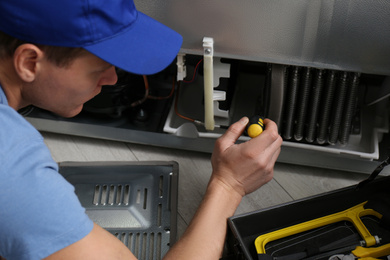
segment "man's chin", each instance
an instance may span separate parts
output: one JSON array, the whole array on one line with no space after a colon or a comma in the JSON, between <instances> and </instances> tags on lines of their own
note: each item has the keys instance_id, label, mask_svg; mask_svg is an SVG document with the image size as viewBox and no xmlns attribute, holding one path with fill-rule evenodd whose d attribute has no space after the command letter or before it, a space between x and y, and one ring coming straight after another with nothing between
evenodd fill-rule
<instances>
[{"instance_id":1,"label":"man's chin","mask_svg":"<svg viewBox=\"0 0 390 260\"><path fill-rule=\"evenodd\" d=\"M79 114L82 110L83 106L81 104L81 106L75 109L67 111L63 111L53 112L56 114L62 117L67 118L71 118Z\"/></svg>"}]
</instances>

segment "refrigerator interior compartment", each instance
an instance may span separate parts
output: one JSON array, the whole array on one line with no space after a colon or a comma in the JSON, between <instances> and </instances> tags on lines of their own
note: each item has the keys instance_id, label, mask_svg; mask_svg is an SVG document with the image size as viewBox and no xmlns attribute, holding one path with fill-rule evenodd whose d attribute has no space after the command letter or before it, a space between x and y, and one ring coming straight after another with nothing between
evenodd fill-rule
<instances>
[{"instance_id":1,"label":"refrigerator interior compartment","mask_svg":"<svg viewBox=\"0 0 390 260\"><path fill-rule=\"evenodd\" d=\"M175 100L172 104L163 128L164 132L178 136L197 138L217 138L224 133L227 127L232 123L244 116L254 115L255 111L259 110L259 104L268 99L263 94L265 90L267 68L267 64L261 63L217 58L215 63L214 82L214 92L216 92L214 100L214 114L215 126L214 130L206 130L204 126L205 110L203 82L203 77L201 69L195 75L191 81L183 81L177 89ZM244 141L249 140L248 136L243 136L238 139ZM227 69L231 69L229 73L220 72ZM194 70L190 65L189 71Z\"/></svg>"},{"instance_id":2,"label":"refrigerator interior compartment","mask_svg":"<svg viewBox=\"0 0 390 260\"><path fill-rule=\"evenodd\" d=\"M88 216L96 223L114 235L128 247L138 259L160 259L164 256L176 239L178 182L178 164L174 162L150 161L146 162L59 162L59 172L75 187L75 191Z\"/></svg>"},{"instance_id":3,"label":"refrigerator interior compartment","mask_svg":"<svg viewBox=\"0 0 390 260\"><path fill-rule=\"evenodd\" d=\"M38 108L28 109L21 112L30 123L40 131L128 142L210 153L213 149L215 140L224 133L229 125L239 120L243 116L261 115L271 119L277 123L280 135L284 138L282 150L278 159L279 162L366 173L370 172L373 167L388 154L390 76L366 74L317 68L301 67L285 64L277 64L222 58L215 58L214 89L215 97L213 110L216 127L212 130L206 130L204 119L205 113L203 67L203 56L186 54L181 65L183 80L175 81L178 69L174 63L161 73L147 77L149 84L149 94L158 99L148 99L142 104L133 107L130 105L145 96L145 83L141 75L120 74L120 81L115 86L104 86L102 93L86 104L82 112L74 118L63 118ZM343 134L332 136L332 142L328 142L334 111L339 103L345 104L339 117L338 125L344 130ZM319 133L319 129L325 130L326 136L307 135L309 133ZM249 138L244 133L237 142L248 142ZM328 125L320 127L320 121L325 118L329 119ZM328 75L334 75L336 84L332 85L328 79ZM291 93L296 94L294 106L290 105ZM333 96L328 97L328 89L335 89ZM300 93L306 89L302 86L310 86L308 94ZM338 93L341 81L345 94ZM306 106L302 106L304 97L309 97ZM327 117L323 116L326 106L328 110ZM338 96L344 96L343 102L339 101ZM320 85L322 92L315 92Z\"/></svg>"},{"instance_id":4,"label":"refrigerator interior compartment","mask_svg":"<svg viewBox=\"0 0 390 260\"><path fill-rule=\"evenodd\" d=\"M229 96L228 105L223 108L229 117L214 116L216 126L213 131L206 130L202 123L205 112L203 98L203 78L199 71L194 80L188 83L182 83L176 94L176 98L171 107L164 125L164 132L181 137L215 139L222 135L230 124L238 120L243 116L251 116L257 114L268 117L277 122L280 133L284 139L283 146L291 148L312 151L321 154L335 154L350 158L354 157L366 160L374 160L379 159L379 145L383 135L389 131L388 110L385 103L367 106L365 102L365 95L370 94L370 77L358 75L356 80L355 74L348 72L323 70L310 68L310 83L304 82L304 75L298 74L297 78L293 79L285 72L297 68L301 74L307 68L284 65L258 63L229 60L232 69L230 78L219 78L220 85L216 89L220 88L226 91L226 96ZM328 120L324 141L320 143L318 136L314 135L311 141L307 141L310 121L313 113L317 113L314 123L314 132L318 135L321 121L324 116L325 105L329 105ZM299 116L302 100L302 89L304 84L309 86L308 100L305 109L306 118L302 125L302 136L299 140L294 136L286 137L285 131L289 131L293 134L297 132ZM340 112L335 111L337 105L340 101L338 91L343 76L345 76L345 100ZM340 113L338 135L332 143L330 142L332 127L332 117L336 117L335 113ZM335 78L333 97L326 97L329 84L326 77L332 74ZM289 94L292 80L297 80L294 107L291 107ZM317 101L313 101L314 92L320 83L323 91ZM318 75L318 71L324 74L323 81L319 83L314 80ZM293 110L292 119L288 124L287 113ZM348 130L342 141L341 137L343 127ZM250 138L244 135L239 138L239 141L246 141ZM221 109L216 101L215 109ZM317 111L314 111L313 106L318 106ZM350 93L352 88L355 87L354 93ZM343 122L349 119L349 125ZM353 79L358 86L353 86ZM378 87L373 89L378 92ZM353 100L348 103L348 98ZM347 110L348 105L352 107Z\"/></svg>"},{"instance_id":5,"label":"refrigerator interior compartment","mask_svg":"<svg viewBox=\"0 0 390 260\"><path fill-rule=\"evenodd\" d=\"M230 64L221 62L220 58L214 58L213 85L214 85L213 96L213 106L212 111L214 118L216 127L211 131L205 129L205 111L204 88L203 65L203 59L199 56L193 56L188 58L193 61L191 64L187 64L187 69L189 76L192 74L192 79L180 81L177 86L175 100L171 106L163 128L164 132L181 136L194 138L201 137L208 137L215 138L224 132L224 129L217 126L227 126L229 123L229 111L220 107L220 102L227 102L226 81L230 76ZM194 125L185 123L196 121ZM198 64L192 64L194 59Z\"/></svg>"}]
</instances>

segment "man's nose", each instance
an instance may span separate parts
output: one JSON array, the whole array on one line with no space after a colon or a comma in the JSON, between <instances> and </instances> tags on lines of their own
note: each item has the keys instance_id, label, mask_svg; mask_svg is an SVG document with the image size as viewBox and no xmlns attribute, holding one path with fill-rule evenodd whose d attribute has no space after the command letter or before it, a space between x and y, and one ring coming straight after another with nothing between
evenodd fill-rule
<instances>
[{"instance_id":1,"label":"man's nose","mask_svg":"<svg viewBox=\"0 0 390 260\"><path fill-rule=\"evenodd\" d=\"M98 85L113 85L118 81L118 77L114 66L113 66L106 70L101 80L101 84Z\"/></svg>"}]
</instances>

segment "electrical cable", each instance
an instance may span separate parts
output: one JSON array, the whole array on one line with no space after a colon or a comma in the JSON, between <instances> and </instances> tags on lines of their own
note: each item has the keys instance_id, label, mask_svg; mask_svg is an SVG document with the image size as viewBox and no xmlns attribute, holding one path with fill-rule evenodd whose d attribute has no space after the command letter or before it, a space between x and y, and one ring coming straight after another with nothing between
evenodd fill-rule
<instances>
[{"instance_id":1,"label":"electrical cable","mask_svg":"<svg viewBox=\"0 0 390 260\"><path fill-rule=\"evenodd\" d=\"M204 122L188 117L185 116L181 114L180 113L178 110L178 99L180 91L181 85L181 81L178 81L177 84L178 84L177 87L175 99L174 108L176 115L183 119L187 120L194 123L195 124L199 125L204 126ZM230 126L219 125L215 125L216 128L226 129ZM200 63L199 61L198 65ZM191 82L193 81L192 79Z\"/></svg>"},{"instance_id":2,"label":"electrical cable","mask_svg":"<svg viewBox=\"0 0 390 260\"><path fill-rule=\"evenodd\" d=\"M178 108L178 98L180 90L180 81L178 81L177 84L177 88L176 92L174 108L176 115L186 120L193 122L195 122L195 119L190 118L183 115L179 113Z\"/></svg>"},{"instance_id":3,"label":"electrical cable","mask_svg":"<svg viewBox=\"0 0 390 260\"><path fill-rule=\"evenodd\" d=\"M174 76L173 78L173 82L171 90L168 96L163 97L153 96L150 95L146 98L150 99L159 100L168 99L173 95L175 88L175 84L176 80Z\"/></svg>"},{"instance_id":4,"label":"electrical cable","mask_svg":"<svg viewBox=\"0 0 390 260\"><path fill-rule=\"evenodd\" d=\"M203 60L202 58L196 65L194 71L192 79L188 81L184 80L182 82L186 83L190 83L194 82L197 74L198 68L200 64Z\"/></svg>"},{"instance_id":5,"label":"electrical cable","mask_svg":"<svg viewBox=\"0 0 390 260\"><path fill-rule=\"evenodd\" d=\"M180 90L181 84L180 84L181 82L186 83L190 83L194 82L197 74L198 68L203 59L200 59L196 65L194 69L194 72L191 80L187 81L186 80L178 81L177 82L177 88L175 100L175 104L174 106L176 115L186 120L196 123L196 122L199 124L203 124L203 123L199 121L185 116L179 113L177 105L178 105L178 98Z\"/></svg>"},{"instance_id":6,"label":"electrical cable","mask_svg":"<svg viewBox=\"0 0 390 260\"><path fill-rule=\"evenodd\" d=\"M150 92L149 83L146 75L143 75L144 84L145 88L145 92L144 97L139 100L136 101L131 104L131 107L134 107L139 105L146 101L146 99L161 100L168 99L173 95L175 87L175 77L173 80L173 85L169 95L161 97L149 95Z\"/></svg>"},{"instance_id":7,"label":"electrical cable","mask_svg":"<svg viewBox=\"0 0 390 260\"><path fill-rule=\"evenodd\" d=\"M143 75L144 82L145 88L145 92L144 97L139 100L135 101L136 102L131 103L131 107L134 107L139 105L143 103L147 98L149 94L149 86L148 81L146 75Z\"/></svg>"},{"instance_id":8,"label":"electrical cable","mask_svg":"<svg viewBox=\"0 0 390 260\"><path fill-rule=\"evenodd\" d=\"M181 82L186 83L192 83L195 81L197 73L199 66L203 60L202 58L201 60L199 60L195 67L192 79L188 81L185 80L181 81L177 81L177 87L175 99L174 108L176 115L184 119L192 122L198 125L200 125L204 126L204 122L187 117L181 114L178 110L178 98L180 90L181 84L180 85ZM144 97L139 100L136 101L131 104L131 108L139 105L143 103L148 99L159 100L160 100L171 98L175 91L176 82L176 78L174 76L171 91L168 96L162 97L155 96L149 95L150 91L149 87L149 83L146 75L143 75L143 77L145 88L145 92ZM214 125L216 126L214 127L227 129L228 127L229 126Z\"/></svg>"}]
</instances>

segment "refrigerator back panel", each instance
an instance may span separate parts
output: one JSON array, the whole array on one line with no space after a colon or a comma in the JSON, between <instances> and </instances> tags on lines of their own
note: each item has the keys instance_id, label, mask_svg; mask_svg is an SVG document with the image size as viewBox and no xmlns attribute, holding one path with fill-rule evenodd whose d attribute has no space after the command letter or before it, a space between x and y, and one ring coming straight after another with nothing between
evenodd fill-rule
<instances>
[{"instance_id":1,"label":"refrigerator back panel","mask_svg":"<svg viewBox=\"0 0 390 260\"><path fill-rule=\"evenodd\" d=\"M378 74L390 75L390 13L390 1L350 0L317 0L313 1L301 0L292 1L286 0L269 0L247 1L221 0L210 1L204 0L167 0L163 1L141 0L135 0L136 5L140 10L179 32L185 39L181 50L186 53L202 54L202 37L213 37L215 46L214 56L275 63L295 65Z\"/></svg>"}]
</instances>

